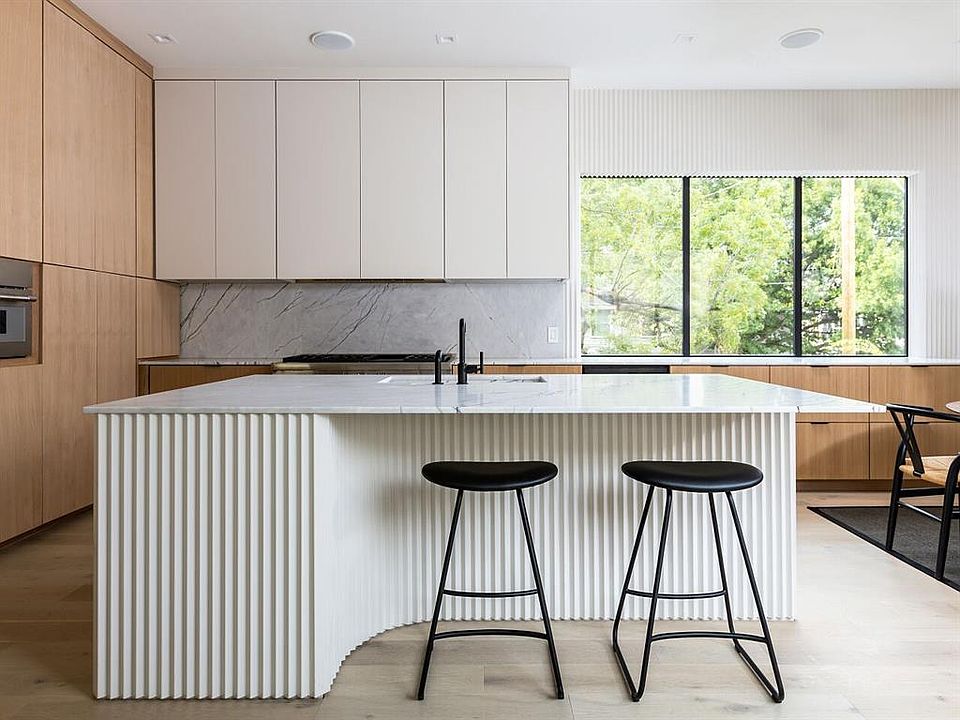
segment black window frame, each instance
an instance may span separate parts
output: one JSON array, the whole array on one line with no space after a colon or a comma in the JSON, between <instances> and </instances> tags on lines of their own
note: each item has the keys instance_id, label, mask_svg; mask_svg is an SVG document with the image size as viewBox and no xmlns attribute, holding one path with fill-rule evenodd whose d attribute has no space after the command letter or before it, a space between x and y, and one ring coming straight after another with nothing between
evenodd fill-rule
<instances>
[{"instance_id":1,"label":"black window frame","mask_svg":"<svg viewBox=\"0 0 960 720\"><path fill-rule=\"evenodd\" d=\"M909 176L896 174L860 174L852 175L816 174L799 176L781 175L715 175L580 175L579 180L592 179L680 179L682 196L681 215L682 219L681 238L682 264L681 355L669 355L634 354L628 355L584 355L580 349L581 356L593 358L668 358L673 357L712 358L785 358L804 357L829 359L860 358L896 358L909 356L909 183ZM793 341L791 354L740 354L734 355L692 354L690 348L691 232L690 185L692 178L754 178L759 179L792 178L794 186L793 270ZM803 353L803 179L837 179L845 177L860 178L895 178L903 180L904 260L903 286L904 298L904 351L899 354L867 355L812 355ZM578 303L582 302L582 294L578 293Z\"/></svg>"}]
</instances>

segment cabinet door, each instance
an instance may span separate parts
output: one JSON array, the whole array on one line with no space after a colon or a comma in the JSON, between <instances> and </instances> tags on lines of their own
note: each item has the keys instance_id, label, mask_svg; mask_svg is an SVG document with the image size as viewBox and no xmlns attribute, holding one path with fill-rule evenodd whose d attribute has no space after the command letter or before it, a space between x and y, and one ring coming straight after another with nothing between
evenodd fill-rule
<instances>
[{"instance_id":1,"label":"cabinet door","mask_svg":"<svg viewBox=\"0 0 960 720\"><path fill-rule=\"evenodd\" d=\"M715 366L693 365L686 365L682 366L671 366L670 370L671 374L721 374L763 382L771 382L770 375L770 368L766 366Z\"/></svg>"},{"instance_id":2,"label":"cabinet door","mask_svg":"<svg viewBox=\"0 0 960 720\"><path fill-rule=\"evenodd\" d=\"M178 356L180 348L179 326L180 318L180 302L179 287L175 284L138 278L136 292L137 324L136 357L142 358Z\"/></svg>"},{"instance_id":3,"label":"cabinet door","mask_svg":"<svg viewBox=\"0 0 960 720\"><path fill-rule=\"evenodd\" d=\"M510 278L566 278L569 274L568 241L569 213L568 118L568 83L564 81L507 81L507 273Z\"/></svg>"},{"instance_id":4,"label":"cabinet door","mask_svg":"<svg viewBox=\"0 0 960 720\"><path fill-rule=\"evenodd\" d=\"M42 4L31 0L8 0L0 4L0 132L0 256L39 261L42 251L42 12Z\"/></svg>"},{"instance_id":5,"label":"cabinet door","mask_svg":"<svg viewBox=\"0 0 960 720\"><path fill-rule=\"evenodd\" d=\"M797 480L862 480L868 478L870 451L869 423L863 422L858 423L798 422L797 427Z\"/></svg>"},{"instance_id":6,"label":"cabinet door","mask_svg":"<svg viewBox=\"0 0 960 720\"><path fill-rule=\"evenodd\" d=\"M163 81L155 83L155 127L156 277L168 279L210 279L216 277L215 238L216 231L215 126L215 95L213 81Z\"/></svg>"},{"instance_id":7,"label":"cabinet door","mask_svg":"<svg viewBox=\"0 0 960 720\"><path fill-rule=\"evenodd\" d=\"M104 402L136 396L137 363L136 350L136 294L137 278L103 273L97 273L97 402Z\"/></svg>"},{"instance_id":8,"label":"cabinet door","mask_svg":"<svg viewBox=\"0 0 960 720\"><path fill-rule=\"evenodd\" d=\"M271 81L217 81L216 90L216 277L227 279L272 279L276 277L276 168L275 83Z\"/></svg>"},{"instance_id":9,"label":"cabinet door","mask_svg":"<svg viewBox=\"0 0 960 720\"><path fill-rule=\"evenodd\" d=\"M445 277L470 279L505 278L507 269L506 206L506 83L502 81L446 81L444 90L445 231L444 235Z\"/></svg>"},{"instance_id":10,"label":"cabinet door","mask_svg":"<svg viewBox=\"0 0 960 720\"><path fill-rule=\"evenodd\" d=\"M870 400L879 404L898 403L931 407L943 412L945 403L960 400L960 366L872 366L870 370ZM883 421L892 421L888 413L874 415L872 419Z\"/></svg>"},{"instance_id":11,"label":"cabinet door","mask_svg":"<svg viewBox=\"0 0 960 720\"><path fill-rule=\"evenodd\" d=\"M48 265L43 269L43 283L42 448L43 505L42 520L46 522L92 503L95 465L94 419L82 414L82 408L97 401L97 275L91 271Z\"/></svg>"},{"instance_id":12,"label":"cabinet door","mask_svg":"<svg viewBox=\"0 0 960 720\"><path fill-rule=\"evenodd\" d=\"M870 478L875 479L891 480L900 441L900 437L893 423L870 423ZM960 453L960 423L944 422L917 422L915 426L915 435L922 454L928 456L954 455Z\"/></svg>"},{"instance_id":13,"label":"cabinet door","mask_svg":"<svg viewBox=\"0 0 960 720\"><path fill-rule=\"evenodd\" d=\"M865 367L825 366L777 366L770 369L770 383L859 400L869 400L869 369ZM851 414L801 413L798 417L798 421L861 422L867 422L868 414Z\"/></svg>"},{"instance_id":14,"label":"cabinet door","mask_svg":"<svg viewBox=\"0 0 960 720\"><path fill-rule=\"evenodd\" d=\"M355 279L360 277L360 176L359 83L355 81L278 81L277 87L277 276L286 279Z\"/></svg>"},{"instance_id":15,"label":"cabinet door","mask_svg":"<svg viewBox=\"0 0 960 720\"><path fill-rule=\"evenodd\" d=\"M361 111L361 277L372 279L411 279L442 278L443 272L443 81L361 81L360 85Z\"/></svg>"},{"instance_id":16,"label":"cabinet door","mask_svg":"<svg viewBox=\"0 0 960 720\"><path fill-rule=\"evenodd\" d=\"M41 524L41 487L42 447L41 402L41 365L0 368L0 398L16 398L15 402L7 401L0 403L0 475L0 542L27 531Z\"/></svg>"},{"instance_id":17,"label":"cabinet door","mask_svg":"<svg viewBox=\"0 0 960 720\"><path fill-rule=\"evenodd\" d=\"M154 278L154 177L153 150L154 146L153 133L153 81L141 73L136 71L136 207L137 211L136 228L137 241L136 264L136 274L141 277Z\"/></svg>"}]
</instances>

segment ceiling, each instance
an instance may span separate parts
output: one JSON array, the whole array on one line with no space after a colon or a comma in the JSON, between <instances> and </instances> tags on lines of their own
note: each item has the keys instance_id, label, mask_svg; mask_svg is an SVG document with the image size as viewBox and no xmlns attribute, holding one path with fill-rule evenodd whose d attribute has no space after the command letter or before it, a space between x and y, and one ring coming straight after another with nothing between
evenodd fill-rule
<instances>
[{"instance_id":1,"label":"ceiling","mask_svg":"<svg viewBox=\"0 0 960 720\"><path fill-rule=\"evenodd\" d=\"M786 1L686 0L445 0L74 0L82 8L155 66L158 75L209 77L228 71L317 71L345 67L570 67L572 81L582 87L696 88L901 88L960 87L960 0L802 0ZM310 32L327 29L343 30L356 38L356 48L340 53L319 51L307 42ZM777 41L785 32L809 26L824 29L822 41L807 49L785 50ZM178 43L159 46L148 37L148 32L174 35ZM456 34L455 44L437 45L436 34ZM689 43L677 37L693 35Z\"/></svg>"}]
</instances>

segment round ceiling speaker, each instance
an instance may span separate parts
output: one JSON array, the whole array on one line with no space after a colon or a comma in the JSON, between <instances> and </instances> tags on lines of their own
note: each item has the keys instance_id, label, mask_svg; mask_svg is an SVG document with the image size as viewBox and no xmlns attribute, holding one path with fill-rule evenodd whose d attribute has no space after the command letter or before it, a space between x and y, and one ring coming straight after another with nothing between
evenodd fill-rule
<instances>
[{"instance_id":1,"label":"round ceiling speaker","mask_svg":"<svg viewBox=\"0 0 960 720\"><path fill-rule=\"evenodd\" d=\"M781 37L779 41L784 48L791 49L797 49L811 46L821 39L824 33L820 28L804 28L789 32Z\"/></svg>"},{"instance_id":2,"label":"round ceiling speaker","mask_svg":"<svg viewBox=\"0 0 960 720\"><path fill-rule=\"evenodd\" d=\"M340 31L328 30L313 33L309 38L311 44L320 49L326 50L339 51L348 50L354 47L355 43L354 39L348 34Z\"/></svg>"}]
</instances>

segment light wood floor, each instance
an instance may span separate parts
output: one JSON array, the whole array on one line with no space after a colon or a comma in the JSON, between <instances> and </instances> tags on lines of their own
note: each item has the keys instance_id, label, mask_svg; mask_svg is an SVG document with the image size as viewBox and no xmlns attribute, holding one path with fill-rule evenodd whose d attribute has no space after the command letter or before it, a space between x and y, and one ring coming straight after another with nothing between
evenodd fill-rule
<instances>
[{"instance_id":1,"label":"light wood floor","mask_svg":"<svg viewBox=\"0 0 960 720\"><path fill-rule=\"evenodd\" d=\"M789 718L960 719L960 594L890 557L801 507L798 512L799 621L772 625L788 697L782 705L772 705L724 641L675 641L655 645L646 695L639 705L628 702L609 647L609 622L556 622L555 626L567 695L564 701L551 700L551 681L542 642L497 638L450 640L437 644L425 703L412 700L426 627L419 625L386 632L357 649L344 663L331 692L321 701L96 702L90 698L92 629L92 521L89 513L64 521L50 530L0 551L0 720L113 718L122 719L385 718L551 718ZM885 503L883 495L807 494L800 495L800 505ZM626 651L637 658L644 623L629 623L624 630Z\"/></svg>"}]
</instances>

